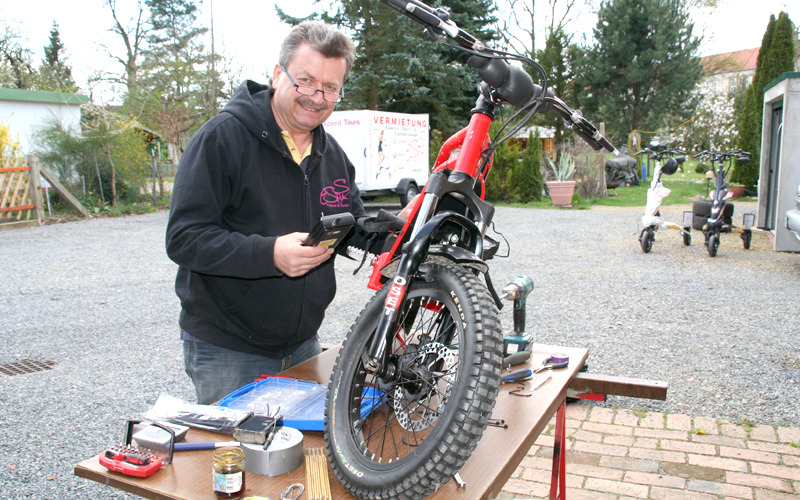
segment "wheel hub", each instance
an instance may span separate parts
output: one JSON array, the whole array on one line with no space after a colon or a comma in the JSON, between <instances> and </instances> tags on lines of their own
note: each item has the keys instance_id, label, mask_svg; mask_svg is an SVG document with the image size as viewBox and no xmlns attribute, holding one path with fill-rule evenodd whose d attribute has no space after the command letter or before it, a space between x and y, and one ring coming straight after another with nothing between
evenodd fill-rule
<instances>
[{"instance_id":1,"label":"wheel hub","mask_svg":"<svg viewBox=\"0 0 800 500\"><path fill-rule=\"evenodd\" d=\"M403 364L410 367L406 373L410 372L415 374L415 378L395 386L393 393L393 408L399 424L406 430L419 431L434 425L442 411L449 395L449 389L455 378L455 374L451 370L457 362L456 354L445 345L437 342L431 342L415 352L410 354L411 359L405 360Z\"/></svg>"}]
</instances>

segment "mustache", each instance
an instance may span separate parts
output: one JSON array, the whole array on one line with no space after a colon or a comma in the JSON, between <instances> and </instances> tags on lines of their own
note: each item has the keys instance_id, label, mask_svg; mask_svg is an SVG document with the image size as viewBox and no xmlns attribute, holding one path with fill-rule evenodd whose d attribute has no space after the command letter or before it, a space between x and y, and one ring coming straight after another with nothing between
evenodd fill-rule
<instances>
[{"instance_id":1,"label":"mustache","mask_svg":"<svg viewBox=\"0 0 800 500\"><path fill-rule=\"evenodd\" d=\"M321 104L317 104L308 97L301 97L296 101L303 106L309 108L316 110L323 110L328 108L327 103L323 101Z\"/></svg>"}]
</instances>

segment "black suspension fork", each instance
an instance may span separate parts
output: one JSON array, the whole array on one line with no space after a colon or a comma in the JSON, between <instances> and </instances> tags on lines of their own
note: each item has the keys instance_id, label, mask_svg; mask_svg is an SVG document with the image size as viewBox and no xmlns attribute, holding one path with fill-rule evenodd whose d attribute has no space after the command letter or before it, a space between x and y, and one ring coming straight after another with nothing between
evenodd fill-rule
<instances>
[{"instance_id":1,"label":"black suspension fork","mask_svg":"<svg viewBox=\"0 0 800 500\"><path fill-rule=\"evenodd\" d=\"M395 334L395 329L399 312L406 299L410 278L417 270L427 254L428 238L417 237L408 244L415 244L415 250L411 251L405 248L399 263L397 271L390 285L379 320L367 351L362 356L362 360L367 369L374 371L380 377L391 376L390 367L386 361L386 357L389 341Z\"/></svg>"},{"instance_id":2,"label":"black suspension fork","mask_svg":"<svg viewBox=\"0 0 800 500\"><path fill-rule=\"evenodd\" d=\"M486 229L486 224L491 220L494 210L491 205L478 198L475 192L475 178L462 172L445 170L433 173L426 184L424 197L408 242L403 246L398 268L390 285L376 329L366 351L362 356L362 361L367 369L372 371L379 377L392 377L391 366L387 362L388 346L395 333L398 314L406 300L407 291L411 280L428 254L434 231L439 227L441 215L434 216L438 202L445 193L455 192L460 193L468 208L480 221L480 232L481 238ZM493 117L494 104L482 95L477 100L476 105L471 112ZM482 240L478 239L477 244L478 256L482 247ZM483 141L482 136L466 139Z\"/></svg>"},{"instance_id":3,"label":"black suspension fork","mask_svg":"<svg viewBox=\"0 0 800 500\"><path fill-rule=\"evenodd\" d=\"M398 316L406 300L408 288L422 263L427 256L435 233L444 223L453 222L465 228L471 227L471 239L474 243L473 251L477 256L482 253L482 237L487 221L491 220L494 210L492 206L478 198L474 191L474 179L464 174L457 172L446 173L438 172L431 176L426 187L426 198L421 209L411 238L403 247L397 270L387 292L382 311L368 348L362 356L362 361L367 369L374 372L377 376L390 378L395 374L391 372L392 367L387 363L388 345L395 334ZM429 217L431 212L422 213L427 201L433 211L441 194L459 192L480 222L480 229L469 219L459 214L448 212ZM423 225L420 221L427 221Z\"/></svg>"},{"instance_id":4,"label":"black suspension fork","mask_svg":"<svg viewBox=\"0 0 800 500\"><path fill-rule=\"evenodd\" d=\"M411 277L417 271L427 255L433 231L439 224L431 224L429 219L434 212L441 194L448 184L448 172L437 172L431 175L426 185L424 198L416 219L409 242L403 245L398 268L390 285L377 326L367 350L362 356L362 361L366 367L380 377L392 376L387 359L388 344L395 334L395 330L398 314L405 301Z\"/></svg>"}]
</instances>

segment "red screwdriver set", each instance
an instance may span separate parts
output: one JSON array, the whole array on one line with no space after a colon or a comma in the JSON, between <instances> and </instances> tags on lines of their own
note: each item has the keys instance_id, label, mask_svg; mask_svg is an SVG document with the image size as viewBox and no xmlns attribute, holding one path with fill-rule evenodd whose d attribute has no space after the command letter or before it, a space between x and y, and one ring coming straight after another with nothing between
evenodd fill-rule
<instances>
[{"instance_id":1,"label":"red screwdriver set","mask_svg":"<svg viewBox=\"0 0 800 500\"><path fill-rule=\"evenodd\" d=\"M98 459L100 464L109 470L131 476L140 477L147 477L153 474L164 465L171 463L174 451L175 441L175 433L171 428L157 423L150 424L167 432L170 437L167 447L168 456L164 456L150 449L132 445L132 439L135 425L142 423L137 420L128 420L125 440L125 444L111 446L99 455Z\"/></svg>"}]
</instances>

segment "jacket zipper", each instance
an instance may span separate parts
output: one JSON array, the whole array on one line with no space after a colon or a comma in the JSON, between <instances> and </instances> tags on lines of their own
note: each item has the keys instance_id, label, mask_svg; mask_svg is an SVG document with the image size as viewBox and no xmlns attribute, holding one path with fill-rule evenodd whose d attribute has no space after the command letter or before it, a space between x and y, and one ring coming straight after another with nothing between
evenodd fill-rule
<instances>
[{"instance_id":1,"label":"jacket zipper","mask_svg":"<svg viewBox=\"0 0 800 500\"><path fill-rule=\"evenodd\" d=\"M303 214L307 232L311 230L310 215L311 210L310 181L306 170L303 170L303 202L304 212ZM299 332L299 326L304 313L303 305L304 305L305 288L307 277L307 275L303 275L301 283L301 291L299 301L299 312L292 337L289 343L293 343L297 337ZM284 352L284 356L289 354Z\"/></svg>"}]
</instances>

